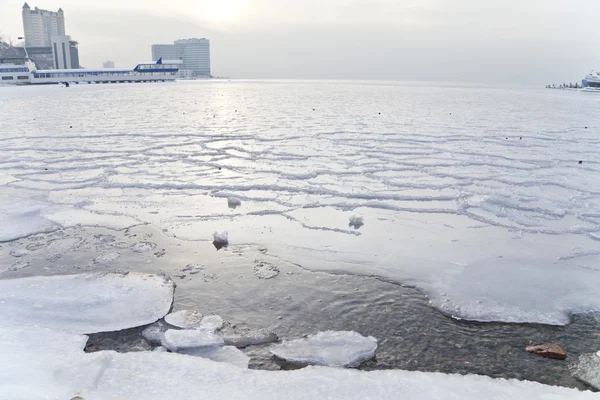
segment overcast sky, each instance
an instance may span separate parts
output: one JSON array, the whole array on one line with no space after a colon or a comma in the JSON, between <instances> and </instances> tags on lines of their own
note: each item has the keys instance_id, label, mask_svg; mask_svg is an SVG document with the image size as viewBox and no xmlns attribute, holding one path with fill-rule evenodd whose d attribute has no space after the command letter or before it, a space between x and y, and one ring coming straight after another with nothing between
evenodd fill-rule
<instances>
[{"instance_id":1,"label":"overcast sky","mask_svg":"<svg viewBox=\"0 0 600 400\"><path fill-rule=\"evenodd\" d=\"M87 68L99 67L106 59L115 60L117 67L133 67L137 62L151 60L151 43L169 43L178 38L205 37L211 39L212 75L242 78L327 78L465 81L469 82L542 84L579 80L592 69L600 69L600 0L167 0L30 0L29 6L53 10L64 8L67 34L79 42L81 64ZM0 0L0 33L15 39L22 34L21 10L24 0Z\"/></svg>"}]
</instances>

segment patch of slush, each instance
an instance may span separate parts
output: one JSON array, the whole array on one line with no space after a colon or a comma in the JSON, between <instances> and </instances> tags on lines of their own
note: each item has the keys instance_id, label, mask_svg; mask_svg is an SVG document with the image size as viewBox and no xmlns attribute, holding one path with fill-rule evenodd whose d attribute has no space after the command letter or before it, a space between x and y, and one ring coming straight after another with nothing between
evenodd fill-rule
<instances>
[{"instance_id":1,"label":"patch of slush","mask_svg":"<svg viewBox=\"0 0 600 400\"><path fill-rule=\"evenodd\" d=\"M17 258L25 256L29 254L29 253L26 249L20 248L19 249L15 249L10 251L9 254L10 256L17 257Z\"/></svg>"},{"instance_id":2,"label":"patch of slush","mask_svg":"<svg viewBox=\"0 0 600 400\"><path fill-rule=\"evenodd\" d=\"M375 351L377 347L377 340L372 337L365 337L354 331L325 331L304 338L287 341L271 347L270 351L278 357L292 363L311 365L317 365L335 367L356 367L364 361L372 359L375 355Z\"/></svg>"},{"instance_id":3,"label":"patch of slush","mask_svg":"<svg viewBox=\"0 0 600 400\"><path fill-rule=\"evenodd\" d=\"M152 251L157 245L156 243L145 241L141 241L131 246L131 250L137 253L146 253Z\"/></svg>"},{"instance_id":4,"label":"patch of slush","mask_svg":"<svg viewBox=\"0 0 600 400\"><path fill-rule=\"evenodd\" d=\"M91 400L100 399L186 399L193 393L199 397L256 400L311 400L315 399L346 400L364 399L393 400L400 398L407 400L435 399L458 400L544 399L553 400L591 400L597 398L597 394L525 381L497 379L472 375L453 375L396 370L374 371L370 372L322 367L310 367L293 371L266 371L241 369L225 362L217 362L204 358L164 352L140 352L118 353L112 351L82 352L88 337L37 327L14 327L0 326L0 346L3 350L0 366L0 393L6 399L70 399L76 396Z\"/></svg>"},{"instance_id":5,"label":"patch of slush","mask_svg":"<svg viewBox=\"0 0 600 400\"><path fill-rule=\"evenodd\" d=\"M164 318L167 323L173 326L186 329L200 327L203 318L203 314L198 311L194 310L178 310L180 311L173 312L169 314Z\"/></svg>"},{"instance_id":6,"label":"patch of slush","mask_svg":"<svg viewBox=\"0 0 600 400\"><path fill-rule=\"evenodd\" d=\"M5 267L0 267L0 272L8 271L11 272L17 271L24 268L28 267L30 264L30 262L26 261L19 260L9 266Z\"/></svg>"},{"instance_id":7,"label":"patch of slush","mask_svg":"<svg viewBox=\"0 0 600 400\"><path fill-rule=\"evenodd\" d=\"M120 253L118 252L109 252L107 253L101 254L101 255L95 258L93 262L97 264L105 264L115 260L120 257Z\"/></svg>"},{"instance_id":8,"label":"patch of slush","mask_svg":"<svg viewBox=\"0 0 600 400\"><path fill-rule=\"evenodd\" d=\"M180 353L198 357L206 358L218 362L223 362L237 366L237 367L247 369L249 364L250 358L244 352L233 346L223 346L221 347L198 348L182 350Z\"/></svg>"},{"instance_id":9,"label":"patch of slush","mask_svg":"<svg viewBox=\"0 0 600 400\"><path fill-rule=\"evenodd\" d=\"M187 329L183 330L169 329L165 332L163 345L170 350L175 352L180 350L193 348L214 347L222 346L224 343L223 338L212 331L205 329Z\"/></svg>"},{"instance_id":10,"label":"patch of slush","mask_svg":"<svg viewBox=\"0 0 600 400\"><path fill-rule=\"evenodd\" d=\"M172 304L174 289L174 283L164 275L132 273L106 273L54 276L42 276L14 279L0 280L0 326L15 325L46 327L76 333L88 333L114 331L145 325L155 321L167 314Z\"/></svg>"},{"instance_id":11,"label":"patch of slush","mask_svg":"<svg viewBox=\"0 0 600 400\"><path fill-rule=\"evenodd\" d=\"M183 273L187 273L192 275L197 274L203 270L206 269L201 265L189 264L180 271Z\"/></svg>"},{"instance_id":12,"label":"patch of slush","mask_svg":"<svg viewBox=\"0 0 600 400\"><path fill-rule=\"evenodd\" d=\"M268 262L264 261L256 260L253 270L255 275L260 279L270 279L276 277L280 272L279 268Z\"/></svg>"},{"instance_id":13,"label":"patch of slush","mask_svg":"<svg viewBox=\"0 0 600 400\"><path fill-rule=\"evenodd\" d=\"M581 355L576 363L571 364L569 368L573 376L599 390L600 390L600 351L596 353L590 353Z\"/></svg>"}]
</instances>

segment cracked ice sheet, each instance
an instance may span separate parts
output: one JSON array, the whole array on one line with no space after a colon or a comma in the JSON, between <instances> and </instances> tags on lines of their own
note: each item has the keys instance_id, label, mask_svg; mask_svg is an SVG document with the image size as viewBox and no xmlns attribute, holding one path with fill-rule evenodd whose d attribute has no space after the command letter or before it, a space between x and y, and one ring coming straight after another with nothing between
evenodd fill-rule
<instances>
[{"instance_id":1,"label":"cracked ice sheet","mask_svg":"<svg viewBox=\"0 0 600 400\"><path fill-rule=\"evenodd\" d=\"M168 313L173 300L174 284L169 278L159 275L132 272L127 274L116 273L46 276L0 280L0 326L17 325L27 326L34 325L78 333L89 333L113 331L140 326L154 322Z\"/></svg>"},{"instance_id":2,"label":"cracked ice sheet","mask_svg":"<svg viewBox=\"0 0 600 400\"><path fill-rule=\"evenodd\" d=\"M87 400L141 398L145 399L204 398L275 400L282 399L375 399L379 400L444 399L452 400L507 399L584 400L597 398L596 394L567 388L548 386L533 382L499 379L470 375L465 376L395 370L369 372L321 367L313 367L292 371L273 371L245 370L229 364L192 356L160 352L132 352L123 354L110 351L87 353L82 352L87 337L43 328L0 326L0 346L3 350L0 366L0 394L7 399L67 399L80 396Z\"/></svg>"}]
</instances>

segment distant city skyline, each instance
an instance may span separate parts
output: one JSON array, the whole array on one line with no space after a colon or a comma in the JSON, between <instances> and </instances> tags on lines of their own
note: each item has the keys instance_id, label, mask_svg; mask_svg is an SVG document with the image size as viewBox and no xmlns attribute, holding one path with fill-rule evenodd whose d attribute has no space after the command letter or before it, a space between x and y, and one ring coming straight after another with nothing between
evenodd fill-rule
<instances>
[{"instance_id":1,"label":"distant city skyline","mask_svg":"<svg viewBox=\"0 0 600 400\"><path fill-rule=\"evenodd\" d=\"M167 4L153 0L106 0L101 2L86 0L39 0L37 7L56 10L61 7L68 16L68 33L81 43L80 56L87 67L99 67L108 57L121 66L133 67L137 62L148 61L150 45L157 43L171 43L179 38L206 37L212 41L211 67L213 75L246 78L288 78L432 80L499 83L541 84L579 80L592 69L600 69L600 54L594 50L600 38L600 28L595 19L600 12L600 2L577 0L530 0L526 2L518 0L456 0L451 2L442 0L276 0L172 0ZM13 39L23 35L20 17L23 0L3 0L0 5L0 34Z\"/></svg>"},{"instance_id":2,"label":"distant city skyline","mask_svg":"<svg viewBox=\"0 0 600 400\"><path fill-rule=\"evenodd\" d=\"M152 60L156 61L162 58L164 60L177 60L182 61L180 68L180 75L188 77L206 77L211 76L210 49L210 41L205 38L192 38L188 39L183 39L175 40L173 44L153 44L151 48Z\"/></svg>"}]
</instances>

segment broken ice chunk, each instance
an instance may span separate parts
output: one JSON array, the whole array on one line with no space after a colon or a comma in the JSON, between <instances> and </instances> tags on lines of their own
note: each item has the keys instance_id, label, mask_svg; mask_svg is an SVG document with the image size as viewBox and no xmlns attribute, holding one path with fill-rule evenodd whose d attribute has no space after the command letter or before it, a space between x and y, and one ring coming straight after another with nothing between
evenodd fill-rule
<instances>
[{"instance_id":1,"label":"broken ice chunk","mask_svg":"<svg viewBox=\"0 0 600 400\"><path fill-rule=\"evenodd\" d=\"M241 206L241 200L237 198L233 197L229 197L228 199L227 197L228 206L229 208L234 209Z\"/></svg>"},{"instance_id":2,"label":"broken ice chunk","mask_svg":"<svg viewBox=\"0 0 600 400\"><path fill-rule=\"evenodd\" d=\"M281 344L273 346L270 350L274 355L291 363L337 367L357 367L361 363L374 357L377 346L377 340L372 337L365 337L354 331L325 331L300 339L285 341Z\"/></svg>"},{"instance_id":3,"label":"broken ice chunk","mask_svg":"<svg viewBox=\"0 0 600 400\"><path fill-rule=\"evenodd\" d=\"M40 276L16 279L0 280L0 326L15 325L39 326L75 333L90 333L115 331L149 324L163 317L169 310L173 301L174 283L170 278L160 274L132 273L116 273L46 276Z\"/></svg>"},{"instance_id":4,"label":"broken ice chunk","mask_svg":"<svg viewBox=\"0 0 600 400\"><path fill-rule=\"evenodd\" d=\"M358 229L365 224L364 223L363 217L355 216L351 216L349 219L349 227L353 227L354 229Z\"/></svg>"},{"instance_id":5,"label":"broken ice chunk","mask_svg":"<svg viewBox=\"0 0 600 400\"><path fill-rule=\"evenodd\" d=\"M195 310L181 310L169 314L165 317L165 321L169 324L181 328L195 328L199 327L203 318L203 314Z\"/></svg>"},{"instance_id":6,"label":"broken ice chunk","mask_svg":"<svg viewBox=\"0 0 600 400\"><path fill-rule=\"evenodd\" d=\"M135 244L131 246L131 250L137 253L146 253L152 251L157 245L158 244L151 242L143 241Z\"/></svg>"},{"instance_id":7,"label":"broken ice chunk","mask_svg":"<svg viewBox=\"0 0 600 400\"><path fill-rule=\"evenodd\" d=\"M93 262L96 264L105 264L115 260L116 259L120 257L120 253L118 252L110 252L102 254L101 255L95 258Z\"/></svg>"},{"instance_id":8,"label":"broken ice chunk","mask_svg":"<svg viewBox=\"0 0 600 400\"><path fill-rule=\"evenodd\" d=\"M142 337L152 344L158 345L162 345L165 337L165 333L168 329L167 325L159 321L157 321L142 331Z\"/></svg>"},{"instance_id":9,"label":"broken ice chunk","mask_svg":"<svg viewBox=\"0 0 600 400\"><path fill-rule=\"evenodd\" d=\"M213 244L217 250L228 246L228 233L229 232L225 231L221 233L215 232L213 234Z\"/></svg>"},{"instance_id":10,"label":"broken ice chunk","mask_svg":"<svg viewBox=\"0 0 600 400\"><path fill-rule=\"evenodd\" d=\"M599 390L600 390L600 355L597 353L584 354L580 356L578 362L569 366L572 375L576 378L590 385Z\"/></svg>"},{"instance_id":11,"label":"broken ice chunk","mask_svg":"<svg viewBox=\"0 0 600 400\"><path fill-rule=\"evenodd\" d=\"M216 315L211 315L204 317L200 323L200 324L199 328L205 330L212 332L214 332L217 330L221 329L223 325L223 320L220 316Z\"/></svg>"},{"instance_id":12,"label":"broken ice chunk","mask_svg":"<svg viewBox=\"0 0 600 400\"><path fill-rule=\"evenodd\" d=\"M172 351L176 351L184 349L207 347L214 347L221 346L225 343L222 338L209 330L205 329L196 329L182 330L170 329L165 332L165 339L163 345Z\"/></svg>"}]
</instances>

